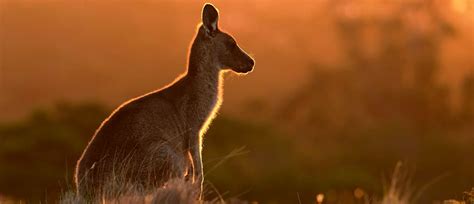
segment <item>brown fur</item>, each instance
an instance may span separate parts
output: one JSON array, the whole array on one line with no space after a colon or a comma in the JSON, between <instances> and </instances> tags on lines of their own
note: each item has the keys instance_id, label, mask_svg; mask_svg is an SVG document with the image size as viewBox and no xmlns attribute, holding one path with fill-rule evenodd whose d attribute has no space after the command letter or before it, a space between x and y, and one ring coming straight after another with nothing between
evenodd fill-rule
<instances>
[{"instance_id":1,"label":"brown fur","mask_svg":"<svg viewBox=\"0 0 474 204\"><path fill-rule=\"evenodd\" d=\"M217 26L218 12L211 4L206 4L203 9L202 23L199 27L190 49L187 72L167 87L147 94L124 103L107 118L98 129L77 164L75 179L78 193L84 197L91 198L98 196L111 181L121 185L134 185L146 188L160 186L170 179L176 177L180 178L187 177L198 186L199 194L202 190L203 174L201 154L202 148L202 137L209 124L215 115L221 102L222 88L222 71L228 69L241 73L247 73L253 69L254 61L236 45L234 39L229 35L219 30Z\"/></svg>"}]
</instances>

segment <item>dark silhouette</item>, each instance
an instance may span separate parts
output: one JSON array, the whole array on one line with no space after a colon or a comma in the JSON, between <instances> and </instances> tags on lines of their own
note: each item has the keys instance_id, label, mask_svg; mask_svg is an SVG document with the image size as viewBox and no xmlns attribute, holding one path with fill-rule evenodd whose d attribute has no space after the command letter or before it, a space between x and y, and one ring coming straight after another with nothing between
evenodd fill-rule
<instances>
[{"instance_id":1,"label":"dark silhouette","mask_svg":"<svg viewBox=\"0 0 474 204\"><path fill-rule=\"evenodd\" d=\"M218 29L218 12L215 7L207 3L202 10L202 21L190 50L187 73L165 88L128 101L115 110L102 124L93 137L77 164L75 180L79 194L87 198L93 198L103 193L104 188L109 188L110 182L122 186L138 186L146 188L159 186L171 178L188 178L198 186L199 194L202 190L203 172L201 155L202 147L202 137L212 119L219 108L222 96L222 71L228 69L238 73L247 73L253 70L254 60L243 51L229 34L223 32Z\"/></svg>"}]
</instances>

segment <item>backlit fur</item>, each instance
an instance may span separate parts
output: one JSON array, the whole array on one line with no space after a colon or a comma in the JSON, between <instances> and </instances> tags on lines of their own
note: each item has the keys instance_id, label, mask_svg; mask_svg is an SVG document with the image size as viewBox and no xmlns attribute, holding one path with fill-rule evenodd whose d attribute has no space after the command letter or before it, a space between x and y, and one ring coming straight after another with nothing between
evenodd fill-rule
<instances>
[{"instance_id":1,"label":"backlit fur","mask_svg":"<svg viewBox=\"0 0 474 204\"><path fill-rule=\"evenodd\" d=\"M202 137L216 114L222 101L222 70L232 70L239 73L246 73L252 71L254 64L254 60L239 48L231 36L219 30L218 25L218 11L210 4L206 4L203 9L202 22L198 27L196 35L191 45L188 58L187 72L178 78L171 84L161 89L127 101L115 110L101 125L95 133L77 164L75 182L79 195L89 199L96 199L109 184L140 186L146 188L161 186L171 178L186 178L195 183L200 194L202 190L203 172L201 155L202 147Z\"/></svg>"}]
</instances>

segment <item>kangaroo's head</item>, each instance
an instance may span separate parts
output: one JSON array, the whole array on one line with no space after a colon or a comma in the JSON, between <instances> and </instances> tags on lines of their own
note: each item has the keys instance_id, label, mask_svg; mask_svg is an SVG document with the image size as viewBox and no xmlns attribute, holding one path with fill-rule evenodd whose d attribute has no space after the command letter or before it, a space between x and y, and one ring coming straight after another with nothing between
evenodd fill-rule
<instances>
[{"instance_id":1,"label":"kangaroo's head","mask_svg":"<svg viewBox=\"0 0 474 204\"><path fill-rule=\"evenodd\" d=\"M253 59L238 46L234 38L230 35L220 30L218 26L218 20L219 14L217 9L211 4L208 3L204 5L202 12L202 23L200 26L194 42L190 52L197 52L201 53L201 60L207 61L220 69L227 70L229 69L238 73L247 73L252 71L255 63Z\"/></svg>"}]
</instances>

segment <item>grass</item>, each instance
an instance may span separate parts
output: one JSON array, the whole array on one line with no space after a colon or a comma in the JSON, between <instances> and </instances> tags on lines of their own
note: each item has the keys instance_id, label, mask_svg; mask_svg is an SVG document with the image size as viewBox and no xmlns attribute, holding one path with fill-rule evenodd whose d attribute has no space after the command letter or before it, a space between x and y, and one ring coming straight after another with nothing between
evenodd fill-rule
<instances>
[{"instance_id":1,"label":"grass","mask_svg":"<svg viewBox=\"0 0 474 204\"><path fill-rule=\"evenodd\" d=\"M199 199L197 187L192 182L183 178L173 178L168 181L162 186L138 186L131 183L134 178L129 175L134 171L129 162L130 158L120 161L115 161L117 168L112 172L112 176L108 178L102 188L93 191L98 195L92 202L93 203L101 203L105 204L114 203L126 203L159 204L163 203L180 204L201 204L228 203L235 204L246 203L235 198L224 200L217 190L209 182L208 189L214 190L217 197L207 201ZM60 198L59 203L64 204L74 204L91 203L91 202L77 194L76 192L71 190L63 194ZM245 146L234 150L222 158L217 158L214 165L210 167L206 173L211 172L229 159L246 153ZM136 168L147 168L146 164L141 164Z\"/></svg>"},{"instance_id":2,"label":"grass","mask_svg":"<svg viewBox=\"0 0 474 204\"><path fill-rule=\"evenodd\" d=\"M163 187L157 188L153 191L145 191L141 188L130 188L125 191L122 190L120 195L116 197L103 196L101 199L94 201L94 203L110 204L121 203L152 204L164 204L168 203L173 204L222 204L226 203L231 204L245 204L250 203L234 198L224 200L220 195L213 199L206 201L198 199L195 188L193 184L183 179L170 179ZM90 203L79 196L73 191L69 191L62 195L59 201L60 204L75 204Z\"/></svg>"},{"instance_id":3,"label":"grass","mask_svg":"<svg viewBox=\"0 0 474 204\"><path fill-rule=\"evenodd\" d=\"M110 204L121 203L154 204L160 204L164 203L177 204L239 204L258 203L254 202L243 201L235 198L224 199L219 193L217 197L207 201L198 199L194 185L183 179L172 179L163 186L150 191L143 190L143 188L132 188L120 189L121 194L114 197L106 196L108 192L102 191L104 195L94 203ZM348 199L338 199L335 201L325 200L324 194L318 194L312 203L320 204L325 203L329 204L334 203L343 204L348 203L379 204L408 204L417 203L417 199L430 184L418 189L412 187L411 180L406 171L404 171L400 162L396 166L391 177L385 186L384 190L384 194L380 199L375 196L370 196L361 189L355 189L353 197ZM65 204L78 204L87 203L85 200L72 191L63 194L58 203ZM440 203L447 204L474 204L474 189L464 192L465 196L462 201L454 200L446 200ZM299 194L295 199L295 203L303 203L300 199ZM114 187L109 184L107 189L111 190ZM115 188L112 192L116 192Z\"/></svg>"},{"instance_id":4,"label":"grass","mask_svg":"<svg viewBox=\"0 0 474 204\"><path fill-rule=\"evenodd\" d=\"M111 198L107 196L103 196L100 200L96 201L96 203L141 203L145 204L158 203L181 203L185 204L190 203L200 203L197 198L193 185L181 179L172 179L162 187L157 189L153 192L149 192L141 190L137 188L129 188L128 190L124 191L118 196L114 198ZM86 201L74 192L68 192L60 198L59 203L64 204L73 204L86 203Z\"/></svg>"}]
</instances>

